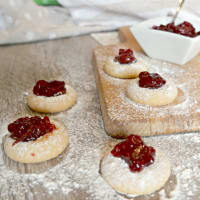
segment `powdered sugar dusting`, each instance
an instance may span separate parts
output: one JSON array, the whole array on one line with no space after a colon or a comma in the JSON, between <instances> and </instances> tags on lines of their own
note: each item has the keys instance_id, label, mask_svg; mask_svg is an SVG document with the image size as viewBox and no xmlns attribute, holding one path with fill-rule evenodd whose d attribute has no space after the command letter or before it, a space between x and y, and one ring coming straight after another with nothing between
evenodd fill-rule
<instances>
[{"instance_id":1,"label":"powdered sugar dusting","mask_svg":"<svg viewBox=\"0 0 200 200\"><path fill-rule=\"evenodd\" d=\"M190 128L188 128L188 124L187 120L183 120L189 116L191 116L191 119L195 121L195 117L194 116L198 115L198 110L200 107L200 94L199 96L200 91L198 86L200 82L198 78L198 71L195 71L191 66L187 66L187 68L185 68L172 64L151 59L139 52L135 52L135 56L142 61L144 65L148 66L150 72L159 73L168 83L175 84L178 89L178 96L173 103L164 106L160 106L152 107L147 105L143 105L130 100L127 96L127 87L131 81L131 79L124 80L112 77L105 73L103 69L103 65L105 62L108 56L113 56L122 46L111 46L110 49L100 49L97 53L97 58L98 72L100 75L100 81L102 86L102 90L105 96L105 101L108 115L111 121L118 121L118 123L126 122L131 121L135 121L140 119L144 119L149 121L153 118L166 118L167 121L170 118L174 118L175 121L177 116L182 117L182 126L184 130L192 130L194 127L194 130L200 129L200 125L195 124L193 128L190 123ZM177 127L175 130L181 129ZM162 131L166 130L159 130Z\"/></svg>"},{"instance_id":2,"label":"powdered sugar dusting","mask_svg":"<svg viewBox=\"0 0 200 200\"><path fill-rule=\"evenodd\" d=\"M156 151L155 159L154 163L144 168L141 172L137 173L135 173L131 172L128 165L126 161L121 159L121 158L114 157L111 153L105 156L102 161L101 164L101 171L102 175L105 179L112 187L117 189L120 193L121 192L132 194L132 193L138 195L146 193L151 193L157 189L157 188L161 188L167 181L170 175L170 164L168 160L165 155L163 155L157 148Z\"/></svg>"},{"instance_id":3,"label":"powdered sugar dusting","mask_svg":"<svg viewBox=\"0 0 200 200\"><path fill-rule=\"evenodd\" d=\"M129 199L117 193L106 183L99 173L99 164L103 153L108 147L110 143L118 141L107 136L104 130L99 102L95 84L94 74L90 61L91 61L92 47L96 46L95 42L87 37L75 38L64 40L58 40L53 42L14 46L2 48L0 56L1 63L0 84L1 95L0 136L1 139L7 132L7 125L19 117L30 115L41 115L38 113L32 112L26 104L27 98L24 94L37 80L42 79L50 80L52 77L67 81L78 93L78 99L76 105L69 110L58 114L48 115L52 118L63 123L68 129L70 143L68 149L55 159L43 163L35 164L21 164L8 159L4 152L0 150L0 200L33 200L37 199L56 200L122 200ZM199 133L148 137L144 138L146 143L160 149L166 153L170 159L172 164L172 175L169 181L163 189L151 195L137 197L133 200L162 200L167 199L180 200L185 199L190 200L199 198L200 173L198 156L200 151L200 137ZM145 107L140 109L151 109ZM121 79L116 84L121 83Z\"/></svg>"}]
</instances>

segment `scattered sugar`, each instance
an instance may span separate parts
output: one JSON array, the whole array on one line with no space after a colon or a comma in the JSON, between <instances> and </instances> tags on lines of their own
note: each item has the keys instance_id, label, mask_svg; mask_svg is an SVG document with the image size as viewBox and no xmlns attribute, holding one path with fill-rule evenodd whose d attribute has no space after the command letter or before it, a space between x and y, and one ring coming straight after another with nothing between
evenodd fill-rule
<instances>
[{"instance_id":1,"label":"scattered sugar","mask_svg":"<svg viewBox=\"0 0 200 200\"><path fill-rule=\"evenodd\" d=\"M30 94L27 92L22 93L25 95L23 96L28 96Z\"/></svg>"},{"instance_id":2,"label":"scattered sugar","mask_svg":"<svg viewBox=\"0 0 200 200\"><path fill-rule=\"evenodd\" d=\"M51 117L60 121L68 128L70 143L69 148L57 158L40 164L21 164L8 159L4 152L0 150L0 199L5 200L11 199L20 200L48 199L49 200L70 200L74 199L85 200L125 200L127 198L117 193L107 185L99 173L99 165L102 154L109 144L115 140L107 136L103 128L103 125L99 102L95 85L93 70L91 66L83 66L79 59L74 59L70 66L70 70L67 69L68 61L70 57L74 58L72 53L77 49L73 49L67 54L68 59L60 57L55 61L59 68L55 67L55 63L49 65L48 70L44 67L39 66L31 67L31 73L27 72L22 81L18 78L24 70L24 66L20 68L20 64L16 73L8 80L14 80L16 91L9 89L13 87L6 85L2 92L4 100L0 99L1 103L0 130L0 140L7 132L7 125L17 118L26 115L40 115L29 110L26 104L26 97L19 95L21 91L26 91L35 81L39 70L41 78L50 78L54 74L62 75L62 79L68 81L70 85L74 87L78 93L78 99L77 104L67 111L52 115ZM200 171L199 163L200 141L200 133L191 133L189 134L178 134L174 135L146 137L144 138L147 143L159 148L167 154L171 161L172 165L172 175L169 182L163 189L150 195L138 197L134 200L156 200L154 199L186 200L199 199ZM194 101L193 97L185 99L182 106L187 113L189 105ZM105 76L106 80L113 84L121 84L121 81ZM88 55L87 62L89 63L91 53L85 54L85 49L79 50L81 55ZM58 51L66 52L66 44L60 44ZM9 69L9 65L2 66L2 74L12 75L4 72ZM153 110L149 107L137 105L139 110ZM181 89L186 93L188 87L187 84L182 83ZM40 52L46 58L51 48ZM126 98L124 92L118 94L118 98ZM135 104L128 101L125 105L129 108ZM166 63L161 66L169 67L175 67ZM181 113L180 109L174 107L175 111ZM160 69L164 75L166 70ZM7 79L3 79L2 86ZM128 84L124 80L123 85ZM112 111L116 111L114 105ZM31 54L36 55L34 50ZM156 61L152 64L161 63ZM162 113L166 112L163 107ZM170 73L174 77L177 75ZM39 43L37 47L39 50ZM29 66L27 61L27 67Z\"/></svg>"},{"instance_id":3,"label":"scattered sugar","mask_svg":"<svg viewBox=\"0 0 200 200\"><path fill-rule=\"evenodd\" d=\"M153 108L149 106L136 103L132 101L127 97L126 93L127 93L126 89L131 80L123 80L109 76L104 72L103 68L98 68L102 79L112 86L110 90L108 87L106 93L113 97L108 100L106 100L109 117L113 120L125 121L127 120L142 119L145 115L145 118L158 117L162 117L168 115L174 115L172 116L180 115L184 115L186 116L192 113L198 113L199 106L198 103L200 100L200 95L196 94L196 90L193 90L193 88L197 88L199 83L197 79L190 79L192 72L196 76L196 72L188 70L187 71L176 65L151 59L139 52L135 52L136 57L143 61L149 68L151 72L156 72L160 74L167 80L177 85L180 94L175 104L170 104L165 106ZM106 56L102 56L98 64L102 66L107 58ZM115 54L112 52L117 52L116 48L114 49L110 49L109 52L110 55ZM183 80L190 80L186 82ZM108 52L105 53L107 56ZM132 110L134 112L129 112ZM185 77L184 79L181 77ZM134 115L131 114L134 113ZM187 126L187 124L184 125Z\"/></svg>"}]
</instances>

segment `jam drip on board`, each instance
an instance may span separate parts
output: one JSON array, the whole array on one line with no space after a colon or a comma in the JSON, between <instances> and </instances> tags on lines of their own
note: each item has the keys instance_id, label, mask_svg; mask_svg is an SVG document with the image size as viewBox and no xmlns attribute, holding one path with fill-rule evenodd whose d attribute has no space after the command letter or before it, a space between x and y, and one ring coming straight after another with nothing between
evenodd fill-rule
<instances>
[{"instance_id":1,"label":"jam drip on board","mask_svg":"<svg viewBox=\"0 0 200 200\"><path fill-rule=\"evenodd\" d=\"M55 125L50 123L50 121L48 117L46 115L42 120L42 118L38 116L33 116L35 117L28 117L20 118L8 125L8 131L11 133L10 137L16 141L12 144L14 145L18 143L19 142L23 142L34 141L38 138L46 134L46 133L50 133L54 130L56 129Z\"/></svg>"},{"instance_id":2,"label":"jam drip on board","mask_svg":"<svg viewBox=\"0 0 200 200\"><path fill-rule=\"evenodd\" d=\"M130 49L119 49L119 55L117 56L115 56L114 60L115 62L119 62L121 64L128 64L136 62L136 58L135 58L132 50Z\"/></svg>"},{"instance_id":3,"label":"jam drip on board","mask_svg":"<svg viewBox=\"0 0 200 200\"><path fill-rule=\"evenodd\" d=\"M45 96L47 97L58 96L66 93L65 82L63 81L59 81L55 80L50 82L48 82L44 80L38 80L36 84L33 89L33 93L38 96Z\"/></svg>"},{"instance_id":4,"label":"jam drip on board","mask_svg":"<svg viewBox=\"0 0 200 200\"><path fill-rule=\"evenodd\" d=\"M153 89L157 89L161 87L166 84L166 81L157 73L150 73L146 71L145 72L141 72L139 75L139 86L145 88Z\"/></svg>"},{"instance_id":5,"label":"jam drip on board","mask_svg":"<svg viewBox=\"0 0 200 200\"><path fill-rule=\"evenodd\" d=\"M155 149L154 148L150 146L146 146L140 136L134 135L129 135L127 139L124 141L116 145L111 152L114 157L119 157L123 159L128 163L129 167L132 172L140 172L143 168L148 166L154 163L155 151Z\"/></svg>"},{"instance_id":6,"label":"jam drip on board","mask_svg":"<svg viewBox=\"0 0 200 200\"><path fill-rule=\"evenodd\" d=\"M192 24L186 21L184 21L184 22L177 25L176 25L173 23L169 23L166 25L162 25L162 24L158 26L154 25L152 28L156 30L166 31L169 32L178 34L189 37L195 37L200 35L200 31L198 32L196 32L196 31Z\"/></svg>"}]
</instances>

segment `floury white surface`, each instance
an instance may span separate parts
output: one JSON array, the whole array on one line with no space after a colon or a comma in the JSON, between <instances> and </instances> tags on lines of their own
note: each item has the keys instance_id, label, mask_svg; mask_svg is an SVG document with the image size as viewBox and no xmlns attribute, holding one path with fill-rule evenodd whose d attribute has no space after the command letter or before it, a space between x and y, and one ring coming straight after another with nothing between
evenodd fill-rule
<instances>
[{"instance_id":1,"label":"floury white surface","mask_svg":"<svg viewBox=\"0 0 200 200\"><path fill-rule=\"evenodd\" d=\"M137 25L130 28L132 33L144 51L149 57L178 64L183 65L189 61L197 55L200 51L200 38L199 36L192 38L164 31L156 30L152 29L153 26L156 25L158 26L162 24L165 25L173 20L171 17L163 17L159 18L156 18L145 21ZM196 32L200 31L200 27L196 20L191 20L188 22L192 23L196 30ZM186 18L180 18L182 19L177 18L176 23L178 24L189 20Z\"/></svg>"},{"instance_id":2,"label":"floury white surface","mask_svg":"<svg viewBox=\"0 0 200 200\"><path fill-rule=\"evenodd\" d=\"M26 104L27 100L27 92L38 79L46 79L59 78L59 80L68 80L68 83L76 89L78 94L78 99L77 104L67 111L58 114L48 115L65 124L68 129L69 139L69 146L67 150L57 158L40 164L21 164L8 159L3 150L0 151L0 200L7 200L86 200L123 200L128 199L113 191L99 174L99 162L110 143L119 142L107 136L104 130L100 108L91 61L92 49L96 47L97 43L89 37L82 37L41 43L0 48L1 52L0 57L1 66L0 81L0 91L1 95L0 102L0 138L2 139L6 132L8 123L19 117L27 115L40 115L31 111ZM144 140L147 144L159 149L165 153L170 158L172 165L172 174L169 181L163 189L151 195L143 196L135 198L134 200L193 200L199 199L200 171L200 137L199 133L189 133L164 136L145 137ZM159 62L164 66L169 64ZM169 68L163 68L163 73ZM174 73L168 72L174 77ZM178 67L174 68L178 71Z\"/></svg>"}]
</instances>

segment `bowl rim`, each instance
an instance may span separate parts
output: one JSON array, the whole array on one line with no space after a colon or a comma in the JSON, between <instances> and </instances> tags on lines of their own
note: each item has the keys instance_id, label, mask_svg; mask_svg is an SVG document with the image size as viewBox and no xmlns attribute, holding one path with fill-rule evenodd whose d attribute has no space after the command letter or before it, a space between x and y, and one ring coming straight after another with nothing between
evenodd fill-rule
<instances>
[{"instance_id":1,"label":"bowl rim","mask_svg":"<svg viewBox=\"0 0 200 200\"><path fill-rule=\"evenodd\" d=\"M159 23L159 22L159 21L166 20L171 20L172 18L173 17L166 16L162 17L158 17L149 19L137 24L130 27L130 30L134 36L134 30L141 29L147 30L151 32L157 31L157 34L162 34L167 36L168 35L177 39L180 38L190 41L198 40L200 39L200 35L192 38L193 37L190 37L174 33L165 31L157 30L151 28L150 25L152 26L152 23L155 22ZM200 32L200 25L198 25L198 22L194 20L195 21L190 21L192 20L188 21L193 25L195 24L195 30L197 25L198 26ZM187 20L183 18L177 18L179 22L179 23ZM168 23L171 21L167 22L166 22L166 24ZM163 23L161 24L165 24L165 23Z\"/></svg>"}]
</instances>

